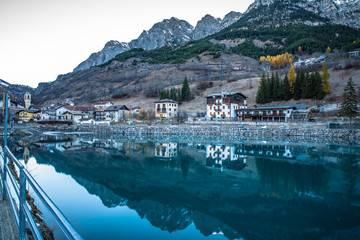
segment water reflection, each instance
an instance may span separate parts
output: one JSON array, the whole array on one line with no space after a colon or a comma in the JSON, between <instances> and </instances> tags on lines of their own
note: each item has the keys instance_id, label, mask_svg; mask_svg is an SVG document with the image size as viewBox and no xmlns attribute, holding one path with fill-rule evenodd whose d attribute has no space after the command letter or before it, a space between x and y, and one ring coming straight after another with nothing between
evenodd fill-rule
<instances>
[{"instance_id":1,"label":"water reflection","mask_svg":"<svg viewBox=\"0 0 360 240\"><path fill-rule=\"evenodd\" d=\"M277 142L203 143L148 141L129 141L118 139L102 140L84 137L52 136L40 140L35 144L24 148L20 147L14 148L18 158L28 159L33 156L38 164L52 165L58 172L68 174L80 185L86 188L89 193L99 197L103 205L113 209L119 206L125 206L135 211L142 219L146 219L154 227L170 233L174 233L187 229L192 223L204 238L217 233L229 239L308 239L331 238L355 238L360 236L360 204L358 163L360 154L359 147L349 146L298 144L281 143ZM82 235L92 237L85 230ZM114 236L118 234L114 228ZM199 237L194 233L193 238Z\"/></svg>"}]
</instances>

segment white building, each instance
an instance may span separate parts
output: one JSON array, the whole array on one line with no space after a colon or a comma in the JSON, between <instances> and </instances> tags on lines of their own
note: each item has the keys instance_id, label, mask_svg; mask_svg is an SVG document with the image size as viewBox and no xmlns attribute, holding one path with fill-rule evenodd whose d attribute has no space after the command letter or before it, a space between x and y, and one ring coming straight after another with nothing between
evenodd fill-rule
<instances>
[{"instance_id":1,"label":"white building","mask_svg":"<svg viewBox=\"0 0 360 240\"><path fill-rule=\"evenodd\" d=\"M241 93L237 92L232 92L230 93L223 93L213 94L206 97L207 99L207 104L206 117L209 119L225 119L236 118L236 114L235 110L247 108L246 97L246 96Z\"/></svg>"},{"instance_id":2,"label":"white building","mask_svg":"<svg viewBox=\"0 0 360 240\"><path fill-rule=\"evenodd\" d=\"M115 122L119 122L125 120L126 116L127 118L129 114L129 109L124 105L114 105L109 107L104 110L105 115L105 119L106 121Z\"/></svg>"},{"instance_id":3,"label":"white building","mask_svg":"<svg viewBox=\"0 0 360 240\"><path fill-rule=\"evenodd\" d=\"M155 114L156 118L173 118L177 117L178 113L178 102L175 101L170 99L164 99L155 102Z\"/></svg>"},{"instance_id":4,"label":"white building","mask_svg":"<svg viewBox=\"0 0 360 240\"><path fill-rule=\"evenodd\" d=\"M114 105L112 102L108 101L100 101L96 103L95 102L94 107L97 109L101 109L101 108L105 109L109 107Z\"/></svg>"}]
</instances>

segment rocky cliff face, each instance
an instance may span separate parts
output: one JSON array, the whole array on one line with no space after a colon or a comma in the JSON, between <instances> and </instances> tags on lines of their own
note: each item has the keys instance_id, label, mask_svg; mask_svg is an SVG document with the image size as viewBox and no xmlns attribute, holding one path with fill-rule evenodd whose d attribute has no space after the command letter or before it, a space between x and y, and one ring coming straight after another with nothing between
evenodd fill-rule
<instances>
[{"instance_id":1,"label":"rocky cliff face","mask_svg":"<svg viewBox=\"0 0 360 240\"><path fill-rule=\"evenodd\" d=\"M251 4L245 13L249 13L254 9L265 7L270 8L276 4L280 3L288 8L300 8L307 11L311 12L325 19L327 19L332 23L336 24L340 24L348 26L355 28L360 28L360 0L255 0L254 4Z\"/></svg>"},{"instance_id":2,"label":"rocky cliff face","mask_svg":"<svg viewBox=\"0 0 360 240\"><path fill-rule=\"evenodd\" d=\"M112 40L108 42L107 42L102 50L98 52L94 53L91 54L89 58L78 65L74 70L74 72L84 70L89 68L95 66L102 64L110 60L116 56L117 55L130 49L127 43L123 43L116 41Z\"/></svg>"},{"instance_id":3,"label":"rocky cliff face","mask_svg":"<svg viewBox=\"0 0 360 240\"><path fill-rule=\"evenodd\" d=\"M166 19L159 23L156 23L151 29L147 31L143 31L139 38L134 40L129 43L130 48L142 48L146 50L150 50L168 45L177 45L185 43L192 39L193 26L187 22L173 17L170 19Z\"/></svg>"},{"instance_id":4,"label":"rocky cliff face","mask_svg":"<svg viewBox=\"0 0 360 240\"><path fill-rule=\"evenodd\" d=\"M135 48L142 48L146 50L150 50L169 45L173 46L183 44L189 41L200 39L219 31L237 21L242 14L238 12L230 12L223 19L217 18L207 15L200 20L195 28L187 22L176 18L166 19L161 22L157 23L150 29L146 31L144 30L138 38L133 40L129 43L121 43L117 41L109 41L101 51L91 54L89 58L78 65L74 70L74 72L84 70L104 63L115 57L117 55L128 50Z\"/></svg>"},{"instance_id":5,"label":"rocky cliff face","mask_svg":"<svg viewBox=\"0 0 360 240\"><path fill-rule=\"evenodd\" d=\"M207 36L220 30L221 26L221 19L219 18L214 18L214 17L210 15L206 15L199 21L198 22L194 30L193 38L194 40L198 40L203 38Z\"/></svg>"}]
</instances>

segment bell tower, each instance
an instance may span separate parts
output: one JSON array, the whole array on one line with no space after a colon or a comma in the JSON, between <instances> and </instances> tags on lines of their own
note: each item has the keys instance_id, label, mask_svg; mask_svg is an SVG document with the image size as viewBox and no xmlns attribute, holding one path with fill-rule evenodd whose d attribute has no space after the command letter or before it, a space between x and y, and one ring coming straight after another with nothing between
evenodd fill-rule
<instances>
[{"instance_id":1,"label":"bell tower","mask_svg":"<svg viewBox=\"0 0 360 240\"><path fill-rule=\"evenodd\" d=\"M28 109L30 108L31 104L31 94L28 92L27 91L24 95L25 108Z\"/></svg>"}]
</instances>

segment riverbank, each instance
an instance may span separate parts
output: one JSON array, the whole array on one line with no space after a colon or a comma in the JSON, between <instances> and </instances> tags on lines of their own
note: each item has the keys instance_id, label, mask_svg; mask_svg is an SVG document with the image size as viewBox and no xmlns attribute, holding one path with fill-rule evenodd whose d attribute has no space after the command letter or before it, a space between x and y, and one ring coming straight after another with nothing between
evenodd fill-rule
<instances>
[{"instance_id":1,"label":"riverbank","mask_svg":"<svg viewBox=\"0 0 360 240\"><path fill-rule=\"evenodd\" d=\"M142 138L148 138L161 139L166 138L170 139L199 140L211 140L216 139L236 141L247 140L263 140L286 141L296 142L300 141L309 142L334 143L355 144L360 144L360 129L331 129L309 124L306 128L302 125L296 124L277 125L265 123L257 124L254 121L253 125L233 124L203 125L192 125L188 124L174 125L167 124L151 125L139 124L134 126L126 125L102 126L84 126L76 125L72 126L62 125L44 125L32 124L16 126L9 130L9 136L20 141L26 141L40 136L46 133L88 134L103 138L125 138L129 139Z\"/></svg>"}]
</instances>

